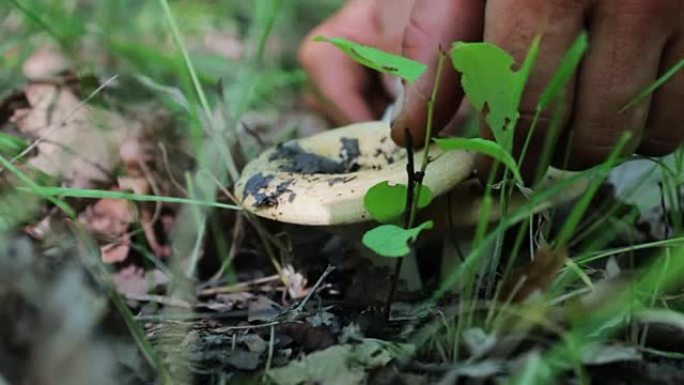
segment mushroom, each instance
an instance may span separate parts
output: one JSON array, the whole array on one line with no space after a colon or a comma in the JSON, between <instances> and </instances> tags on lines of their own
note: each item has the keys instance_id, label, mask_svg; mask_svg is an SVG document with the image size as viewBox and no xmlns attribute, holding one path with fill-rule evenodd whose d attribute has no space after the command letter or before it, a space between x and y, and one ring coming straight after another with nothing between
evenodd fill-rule
<instances>
[{"instance_id":1,"label":"mushroom","mask_svg":"<svg viewBox=\"0 0 684 385\"><path fill-rule=\"evenodd\" d=\"M306 138L289 141L267 150L246 166L235 186L236 197L241 201L245 209L259 216L281 222L303 225L339 226L366 222L372 220L364 206L364 197L369 188L380 182L387 181L391 184L407 183L406 163L407 159L406 151L395 145L389 137L390 128L387 122L376 121L354 124L331 130ZM467 151L444 151L433 143L429 148L430 163L422 182L433 192L434 197L450 195L457 210L452 210L452 223L459 227L465 227L477 224L480 218L481 193L474 180L470 179L474 168L474 153ZM576 196L583 190L583 186L576 186L556 199L567 200ZM547 181L563 177L565 172L553 170L547 176ZM519 194L512 199L513 209L525 201L523 195ZM415 151L414 158L420 163L424 150ZM491 220L496 220L499 216L498 210L493 210ZM438 200L432 205L442 207L445 203Z\"/></svg>"},{"instance_id":2,"label":"mushroom","mask_svg":"<svg viewBox=\"0 0 684 385\"><path fill-rule=\"evenodd\" d=\"M292 140L267 150L246 166L235 186L235 194L245 209L261 217L290 224L323 226L333 232L358 241L364 231L372 226L372 219L364 207L364 197L369 188L385 180L392 184L407 183L407 152L393 143L389 136L390 131L389 122L375 121L349 125L302 139ZM422 216L435 218L435 229L446 228L450 225L459 228L473 228L479 221L482 202L482 192L477 181L469 176L473 175L475 154L469 151L444 151L433 143L429 148L430 163L422 181L432 192L435 200ZM583 191L583 184L578 184L550 202L545 207L574 198ZM509 201L509 210L514 210L527 200L520 192ZM500 213L496 203L490 213L490 221L498 221ZM564 172L553 170L546 178L552 180L564 176ZM422 159L424 149L413 153L417 163ZM431 232L438 235L438 229Z\"/></svg>"}]
</instances>

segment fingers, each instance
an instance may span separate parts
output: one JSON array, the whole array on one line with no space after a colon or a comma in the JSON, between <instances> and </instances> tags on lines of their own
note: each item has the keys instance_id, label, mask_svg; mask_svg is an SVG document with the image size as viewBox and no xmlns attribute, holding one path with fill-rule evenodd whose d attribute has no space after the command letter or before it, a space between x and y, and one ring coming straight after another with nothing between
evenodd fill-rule
<instances>
[{"instance_id":1,"label":"fingers","mask_svg":"<svg viewBox=\"0 0 684 385\"><path fill-rule=\"evenodd\" d=\"M323 113L335 123L340 125L360 121L372 120L374 116L371 106L367 103L364 93L369 81L367 74L357 65L338 52L333 52L327 47L319 51L314 51L310 54L304 52L300 59L303 66L308 73L311 81L310 90L305 96L305 101L310 107Z\"/></svg>"},{"instance_id":2,"label":"fingers","mask_svg":"<svg viewBox=\"0 0 684 385\"><path fill-rule=\"evenodd\" d=\"M440 47L445 50L449 49L454 41L469 41L481 39L484 2L468 0L416 0L403 37L403 55L428 65L428 71L414 84L407 84L401 110L392 125L392 138L402 146L405 142L404 134L407 127L412 136L413 142L417 147L423 144L426 127L428 100L432 92L438 64ZM435 104L434 127L435 133L448 124L459 107L462 95L457 74L451 65L447 63Z\"/></svg>"},{"instance_id":3,"label":"fingers","mask_svg":"<svg viewBox=\"0 0 684 385\"><path fill-rule=\"evenodd\" d=\"M651 107L645 131L638 152L648 156L662 156L674 152L684 141L684 114L682 110L684 103L684 68L682 68L655 92L651 101ZM684 26L681 32L670 40L666 47L660 67L660 77L684 59ZM684 15L680 20L684 20Z\"/></svg>"},{"instance_id":4,"label":"fingers","mask_svg":"<svg viewBox=\"0 0 684 385\"><path fill-rule=\"evenodd\" d=\"M352 2L314 30L305 38L299 52L299 61L310 77L312 89L305 97L305 101L312 107L321 111L331 118L336 124L343 124L354 121L372 120L373 114L363 97L369 78L363 69L333 46L312 41L313 37L319 35L330 37L343 37L357 41L363 36L354 36L364 31L357 31L349 24L351 20L369 20L369 11L357 2Z\"/></svg>"},{"instance_id":5,"label":"fingers","mask_svg":"<svg viewBox=\"0 0 684 385\"><path fill-rule=\"evenodd\" d=\"M489 0L487 4L486 14L485 41L498 45L513 56L518 66L523 63L535 37L542 33L540 51L522 96L520 107L520 116L514 138L514 154L519 155L525 143L539 100L547 85L558 69L563 57L583 29L584 15L587 1L572 0ZM521 167L524 175L530 180L538 170L546 166L540 164L545 141L551 139L548 133L551 117L558 106L553 106L542 113L530 142L530 146ZM565 92L562 109L570 113L575 90L574 81L569 81ZM482 178L488 177L491 159L483 158L478 161L478 170ZM483 137L492 137L488 127L483 123ZM564 128L566 115L559 126Z\"/></svg>"},{"instance_id":6,"label":"fingers","mask_svg":"<svg viewBox=\"0 0 684 385\"><path fill-rule=\"evenodd\" d=\"M356 63L331 45L311 41L315 35L323 35L327 37L340 37L395 53L401 53L401 35L415 0L351 0L338 12L315 29L305 38L299 53L299 59L302 66L309 74L311 83L310 92L305 95L305 101L312 107L324 113L336 124L345 124L351 122L373 120L380 116L390 101L380 77Z\"/></svg>"},{"instance_id":7,"label":"fingers","mask_svg":"<svg viewBox=\"0 0 684 385\"><path fill-rule=\"evenodd\" d=\"M679 8L679 0L603 0L592 12L589 25L590 47L582 67L570 130L568 168L575 169L589 168L604 161L626 130L635 133L634 143L624 152L632 153L646 123L651 102L650 97L620 115L620 110L656 80L664 47L677 22L671 14L675 8Z\"/></svg>"}]
</instances>

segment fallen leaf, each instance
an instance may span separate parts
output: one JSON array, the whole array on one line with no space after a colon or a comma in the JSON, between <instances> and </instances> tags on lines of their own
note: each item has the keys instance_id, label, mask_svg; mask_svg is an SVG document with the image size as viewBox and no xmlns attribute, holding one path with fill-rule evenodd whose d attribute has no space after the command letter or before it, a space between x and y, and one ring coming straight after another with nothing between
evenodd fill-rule
<instances>
[{"instance_id":1,"label":"fallen leaf","mask_svg":"<svg viewBox=\"0 0 684 385\"><path fill-rule=\"evenodd\" d=\"M272 320L279 315L282 310L282 307L276 303L263 296L258 296L255 300L249 303L248 308L248 322L260 321L267 322Z\"/></svg>"},{"instance_id":2,"label":"fallen leaf","mask_svg":"<svg viewBox=\"0 0 684 385\"><path fill-rule=\"evenodd\" d=\"M514 271L508 280L504 282L499 299L501 301L510 301L514 303L518 303L523 302L535 294L543 293L547 291L555 278L560 269L565 263L568 257L567 250L563 249L555 252L545 247L538 250L533 260L524 266Z\"/></svg>"},{"instance_id":3,"label":"fallen leaf","mask_svg":"<svg viewBox=\"0 0 684 385\"><path fill-rule=\"evenodd\" d=\"M85 225L88 230L101 235L117 238L125 234L129 227L136 219L136 213L135 206L130 201L119 199L112 199L106 198L98 201L93 205L88 207L79 217L79 220Z\"/></svg>"},{"instance_id":4,"label":"fallen leaf","mask_svg":"<svg viewBox=\"0 0 684 385\"><path fill-rule=\"evenodd\" d=\"M146 294L148 291L148 285L144 276L144 272L142 268L132 265L122 269L113 275L113 281L118 291L124 294Z\"/></svg>"},{"instance_id":5,"label":"fallen leaf","mask_svg":"<svg viewBox=\"0 0 684 385\"><path fill-rule=\"evenodd\" d=\"M131 191L136 194L144 195L150 193L150 188L149 184L145 178L141 177L119 177L117 181L120 190L125 191Z\"/></svg>"},{"instance_id":6,"label":"fallen leaf","mask_svg":"<svg viewBox=\"0 0 684 385\"><path fill-rule=\"evenodd\" d=\"M283 268L283 275L287 284L288 295L289 294L291 298L296 299L303 298L308 294L309 290L306 286L307 286L307 280L304 275L296 271L292 265L288 265Z\"/></svg>"},{"instance_id":7,"label":"fallen leaf","mask_svg":"<svg viewBox=\"0 0 684 385\"><path fill-rule=\"evenodd\" d=\"M21 133L28 135L38 142L36 146L37 154L27 160L29 165L53 177L65 179L70 187L89 188L110 181L114 169L120 161L120 148L125 143L138 143L132 159L148 159L140 154L144 147L140 145L143 127L142 122L129 120L117 113L85 104L67 87L45 83L30 84L25 88L24 93L30 107L16 110L11 120Z\"/></svg>"},{"instance_id":8,"label":"fallen leaf","mask_svg":"<svg viewBox=\"0 0 684 385\"><path fill-rule=\"evenodd\" d=\"M110 244L101 247L101 257L103 262L109 264L117 263L122 262L126 259L129 253L130 249L130 241L127 237L124 241L118 243Z\"/></svg>"},{"instance_id":9,"label":"fallen leaf","mask_svg":"<svg viewBox=\"0 0 684 385\"><path fill-rule=\"evenodd\" d=\"M69 68L69 64L63 55L57 50L47 46L43 46L34 52L24 63L22 67L22 70L25 77L30 80L42 80L54 77L65 71Z\"/></svg>"},{"instance_id":10,"label":"fallen leaf","mask_svg":"<svg viewBox=\"0 0 684 385\"><path fill-rule=\"evenodd\" d=\"M248 348L250 352L260 353L265 352L268 348L268 342L267 342L257 334L250 334L243 337L242 341Z\"/></svg>"},{"instance_id":11,"label":"fallen leaf","mask_svg":"<svg viewBox=\"0 0 684 385\"><path fill-rule=\"evenodd\" d=\"M152 214L150 210L143 208L141 215L140 221L147 241L150 248L155 255L162 258L171 256L171 246L161 244L158 239L156 233L154 229L154 225L152 221Z\"/></svg>"},{"instance_id":12,"label":"fallen leaf","mask_svg":"<svg viewBox=\"0 0 684 385\"><path fill-rule=\"evenodd\" d=\"M336 341L334 336L329 328L321 326L313 326L307 323L297 322L278 324L277 331L291 338L306 351L309 352L324 349L333 345Z\"/></svg>"},{"instance_id":13,"label":"fallen leaf","mask_svg":"<svg viewBox=\"0 0 684 385\"><path fill-rule=\"evenodd\" d=\"M399 358L412 353L415 348L411 345L390 343L378 340L366 339L361 344L336 345L324 350L313 353L297 361L293 361L285 367L270 370L266 375L275 385L293 385L308 384L331 385L357 385L365 383L367 370L385 366L395 358Z\"/></svg>"}]
</instances>

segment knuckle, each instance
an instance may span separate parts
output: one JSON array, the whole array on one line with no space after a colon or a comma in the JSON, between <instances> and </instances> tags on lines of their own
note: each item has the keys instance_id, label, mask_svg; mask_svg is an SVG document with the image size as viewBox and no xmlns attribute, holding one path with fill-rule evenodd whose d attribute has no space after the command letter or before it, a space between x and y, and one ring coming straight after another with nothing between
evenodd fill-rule
<instances>
[{"instance_id":1,"label":"knuckle","mask_svg":"<svg viewBox=\"0 0 684 385\"><path fill-rule=\"evenodd\" d=\"M419 50L429 46L433 43L429 32L423 21L412 15L409 20L404 33L403 44L403 48L405 52L409 52Z\"/></svg>"},{"instance_id":2,"label":"knuckle","mask_svg":"<svg viewBox=\"0 0 684 385\"><path fill-rule=\"evenodd\" d=\"M605 0L604 12L613 17L624 20L638 26L640 25L646 28L665 28L676 23L681 23L681 16L684 2L680 0Z\"/></svg>"}]
</instances>

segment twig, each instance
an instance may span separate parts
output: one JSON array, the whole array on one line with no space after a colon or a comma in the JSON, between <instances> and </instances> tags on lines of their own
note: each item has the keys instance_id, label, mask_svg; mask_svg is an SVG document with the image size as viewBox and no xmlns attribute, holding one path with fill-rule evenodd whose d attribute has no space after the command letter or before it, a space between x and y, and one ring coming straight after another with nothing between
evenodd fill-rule
<instances>
[{"instance_id":1,"label":"twig","mask_svg":"<svg viewBox=\"0 0 684 385\"><path fill-rule=\"evenodd\" d=\"M139 294L131 293L123 293L123 295L126 299L131 300L145 302L151 302L167 306L184 308L185 309L193 309L193 304L183 300L175 298L158 295Z\"/></svg>"},{"instance_id":2,"label":"twig","mask_svg":"<svg viewBox=\"0 0 684 385\"><path fill-rule=\"evenodd\" d=\"M270 326L270 336L269 340L268 353L265 370L267 372L271 369L274 352L275 338L275 325Z\"/></svg>"},{"instance_id":3,"label":"twig","mask_svg":"<svg viewBox=\"0 0 684 385\"><path fill-rule=\"evenodd\" d=\"M264 277L249 281L226 286L215 287L204 289L199 292L199 296L207 296L219 294L240 292L248 289L252 287L272 283L280 280L280 276L277 274L266 277Z\"/></svg>"},{"instance_id":4,"label":"twig","mask_svg":"<svg viewBox=\"0 0 684 385\"><path fill-rule=\"evenodd\" d=\"M306 304L322 284L329 274L336 270L335 266L328 265L326 269L322 274L306 296L294 310L293 308L293 312L297 313L301 312Z\"/></svg>"}]
</instances>

